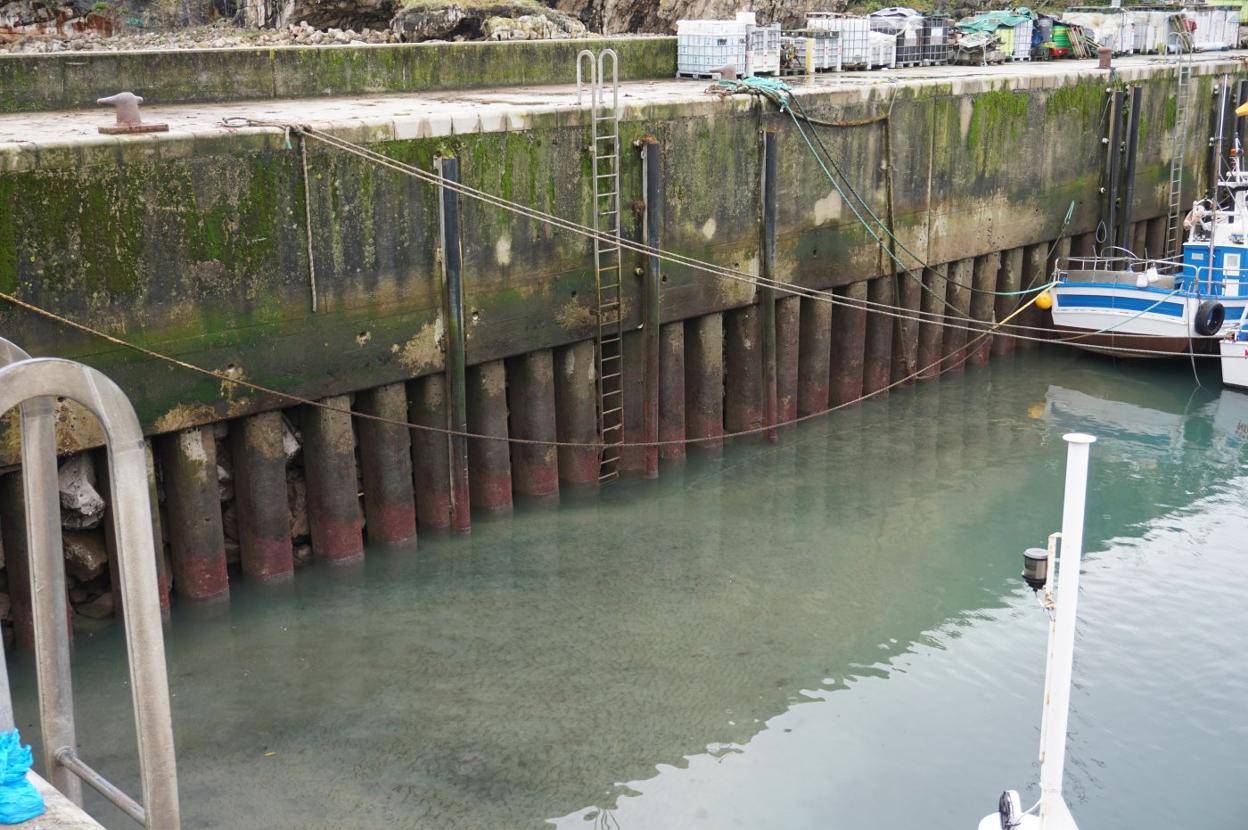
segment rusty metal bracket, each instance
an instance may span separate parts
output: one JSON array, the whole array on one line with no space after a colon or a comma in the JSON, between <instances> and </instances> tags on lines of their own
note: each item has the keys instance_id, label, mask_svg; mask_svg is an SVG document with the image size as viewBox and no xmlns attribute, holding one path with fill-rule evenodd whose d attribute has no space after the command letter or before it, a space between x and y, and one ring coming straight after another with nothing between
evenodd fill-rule
<instances>
[{"instance_id":1,"label":"rusty metal bracket","mask_svg":"<svg viewBox=\"0 0 1248 830\"><path fill-rule=\"evenodd\" d=\"M116 121L115 125L101 125L98 129L101 134L130 134L156 132L165 132L169 130L168 124L164 123L143 122L138 108L144 99L130 92L122 92L108 97L97 99L98 105L111 105L115 107Z\"/></svg>"}]
</instances>

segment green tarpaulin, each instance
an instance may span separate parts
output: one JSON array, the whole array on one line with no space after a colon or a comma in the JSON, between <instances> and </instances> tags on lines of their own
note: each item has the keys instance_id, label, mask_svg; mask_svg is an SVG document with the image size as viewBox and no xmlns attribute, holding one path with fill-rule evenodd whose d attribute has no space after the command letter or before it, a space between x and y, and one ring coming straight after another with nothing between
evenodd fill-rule
<instances>
[{"instance_id":1,"label":"green tarpaulin","mask_svg":"<svg viewBox=\"0 0 1248 830\"><path fill-rule=\"evenodd\" d=\"M1021 7L1011 10L997 10L966 18L958 22L956 26L960 31L968 33L984 31L990 32L1002 27L1012 27L1036 18L1036 14L1026 7Z\"/></svg>"}]
</instances>

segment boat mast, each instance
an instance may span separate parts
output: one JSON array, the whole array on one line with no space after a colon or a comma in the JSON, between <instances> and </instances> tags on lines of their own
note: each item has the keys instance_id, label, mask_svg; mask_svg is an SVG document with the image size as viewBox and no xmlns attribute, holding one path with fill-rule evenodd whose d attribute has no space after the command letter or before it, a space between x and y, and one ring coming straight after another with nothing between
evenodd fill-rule
<instances>
[{"instance_id":1,"label":"boat mast","mask_svg":"<svg viewBox=\"0 0 1248 830\"><path fill-rule=\"evenodd\" d=\"M1219 209L1218 190L1221 174L1227 91L1227 76L1223 74L1219 91L1217 131L1211 142L1214 146L1213 169L1211 179L1211 221L1208 248L1207 274L1206 289L1208 294L1213 294L1213 277L1216 235ZM1197 289L1199 294L1199 279L1197 279Z\"/></svg>"}]
</instances>

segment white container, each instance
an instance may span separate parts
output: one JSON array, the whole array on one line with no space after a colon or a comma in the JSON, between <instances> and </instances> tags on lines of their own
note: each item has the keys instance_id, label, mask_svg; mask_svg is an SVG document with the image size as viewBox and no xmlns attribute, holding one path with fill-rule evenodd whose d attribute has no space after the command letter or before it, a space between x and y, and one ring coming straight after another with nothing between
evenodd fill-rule
<instances>
[{"instance_id":1,"label":"white container","mask_svg":"<svg viewBox=\"0 0 1248 830\"><path fill-rule=\"evenodd\" d=\"M799 67L805 72L840 71L840 61L839 33L826 31L814 32L794 32L782 38L782 42L790 42L795 50Z\"/></svg>"},{"instance_id":2,"label":"white container","mask_svg":"<svg viewBox=\"0 0 1248 830\"><path fill-rule=\"evenodd\" d=\"M1028 20L1013 27L1013 50L1011 56L1013 60L1030 60L1033 29L1033 22Z\"/></svg>"},{"instance_id":3,"label":"white container","mask_svg":"<svg viewBox=\"0 0 1248 830\"><path fill-rule=\"evenodd\" d=\"M701 77L711 75L727 65L732 65L739 75L747 75L748 66L747 31L745 26L734 21L698 20L681 20L677 25L678 75Z\"/></svg>"},{"instance_id":4,"label":"white container","mask_svg":"<svg viewBox=\"0 0 1248 830\"><path fill-rule=\"evenodd\" d=\"M897 47L897 39L895 35L876 32L868 32L869 53L868 68L895 67L897 59L896 53Z\"/></svg>"},{"instance_id":5,"label":"white container","mask_svg":"<svg viewBox=\"0 0 1248 830\"><path fill-rule=\"evenodd\" d=\"M871 65L871 53L869 39L870 30L869 21L864 17L855 17L833 13L812 13L807 15L806 28L838 32L840 40L841 63L843 67L867 67Z\"/></svg>"},{"instance_id":6,"label":"white container","mask_svg":"<svg viewBox=\"0 0 1248 830\"><path fill-rule=\"evenodd\" d=\"M781 32L779 24L764 27L751 25L747 26L747 75L751 76L761 74L778 74L780 69L781 43Z\"/></svg>"},{"instance_id":7,"label":"white container","mask_svg":"<svg viewBox=\"0 0 1248 830\"><path fill-rule=\"evenodd\" d=\"M1188 19L1195 22L1195 30L1192 34L1194 48L1199 51L1215 51L1235 48L1238 38L1238 18L1239 12L1236 7L1197 6L1184 8L1183 13Z\"/></svg>"},{"instance_id":8,"label":"white container","mask_svg":"<svg viewBox=\"0 0 1248 830\"><path fill-rule=\"evenodd\" d=\"M1132 17L1134 33L1134 49L1137 53L1148 54L1164 54L1167 50L1167 45L1176 13L1171 11L1155 10L1142 11L1132 10L1128 13Z\"/></svg>"},{"instance_id":9,"label":"white container","mask_svg":"<svg viewBox=\"0 0 1248 830\"><path fill-rule=\"evenodd\" d=\"M1129 54L1135 50L1134 14L1123 9L1106 8L1093 11L1089 10L1072 10L1062 14L1062 20L1091 30L1093 38L1099 46L1110 48L1114 54Z\"/></svg>"},{"instance_id":10,"label":"white container","mask_svg":"<svg viewBox=\"0 0 1248 830\"><path fill-rule=\"evenodd\" d=\"M677 23L678 75L699 77L712 75L727 65L732 65L738 77L748 77L758 74L774 74L780 71L780 29L778 24L762 27L737 20L683 20Z\"/></svg>"}]
</instances>

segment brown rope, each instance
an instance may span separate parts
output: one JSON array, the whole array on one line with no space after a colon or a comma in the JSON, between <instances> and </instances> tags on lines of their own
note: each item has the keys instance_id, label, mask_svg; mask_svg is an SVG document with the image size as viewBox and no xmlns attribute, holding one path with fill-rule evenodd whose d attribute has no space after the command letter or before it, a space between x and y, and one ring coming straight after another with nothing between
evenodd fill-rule
<instances>
[{"instance_id":1,"label":"brown rope","mask_svg":"<svg viewBox=\"0 0 1248 830\"><path fill-rule=\"evenodd\" d=\"M8 293L0 292L0 299L34 314L154 359L219 380L225 389L227 383L299 404L410 429L480 440L501 441L512 444L601 450L601 442L551 441L485 434L435 427L342 408L299 396L199 366L127 341L22 300ZM943 356L910 374L883 387L852 400L812 413L774 424L707 437L638 442L624 442L618 446L637 447L656 447L707 443L760 434L782 427L793 425L860 403L911 381L960 353L959 362L940 370L939 375L959 366L969 358L972 346L1033 304L1038 297L1033 297L992 328L981 332L956 352Z\"/></svg>"}]
</instances>

